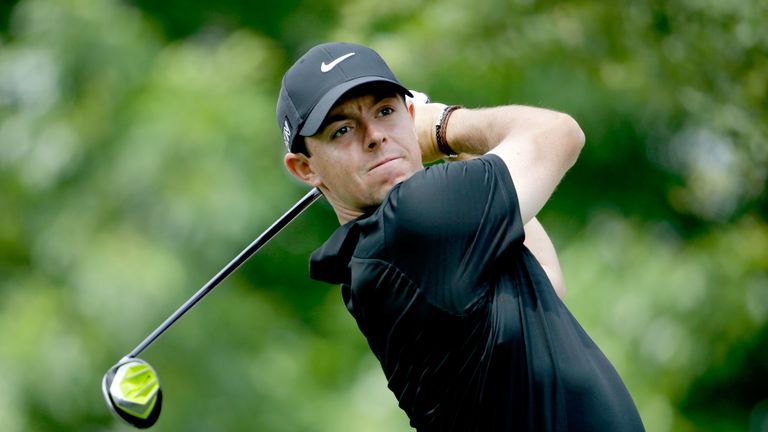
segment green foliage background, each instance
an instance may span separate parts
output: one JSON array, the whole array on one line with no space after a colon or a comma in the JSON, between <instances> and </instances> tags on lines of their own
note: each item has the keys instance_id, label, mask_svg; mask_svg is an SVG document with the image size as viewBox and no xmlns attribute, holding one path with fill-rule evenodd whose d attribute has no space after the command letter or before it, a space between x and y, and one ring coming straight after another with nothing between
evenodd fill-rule
<instances>
[{"instance_id":1,"label":"green foliage background","mask_svg":"<svg viewBox=\"0 0 768 432\"><path fill-rule=\"evenodd\" d=\"M581 123L588 140L582 156L540 216L558 247L569 291L566 303L620 371L637 403L649 431L768 431L768 202L764 193L768 171L768 6L763 0L602 1L396 0L181 1L21 0L0 5L0 426L5 431L129 431L110 416L100 394L101 375L307 190L282 169L280 136L273 116L281 73L310 46L327 40L349 40L377 48L404 82L442 102L478 106L520 102L569 112ZM306 258L338 225L328 205L318 203L142 355L159 371L166 399L157 431L410 431L376 363L342 304L337 288L308 280Z\"/></svg>"}]
</instances>

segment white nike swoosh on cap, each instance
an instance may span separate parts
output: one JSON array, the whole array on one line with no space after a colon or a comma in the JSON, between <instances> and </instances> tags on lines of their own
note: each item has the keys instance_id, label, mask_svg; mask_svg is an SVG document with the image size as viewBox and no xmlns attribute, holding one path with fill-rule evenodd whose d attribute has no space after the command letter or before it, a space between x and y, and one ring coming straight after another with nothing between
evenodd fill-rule
<instances>
[{"instance_id":1,"label":"white nike swoosh on cap","mask_svg":"<svg viewBox=\"0 0 768 432\"><path fill-rule=\"evenodd\" d=\"M334 67L344 60L356 54L352 52L337 58L328 64L324 62L321 63L321 72L326 73L333 69Z\"/></svg>"}]
</instances>

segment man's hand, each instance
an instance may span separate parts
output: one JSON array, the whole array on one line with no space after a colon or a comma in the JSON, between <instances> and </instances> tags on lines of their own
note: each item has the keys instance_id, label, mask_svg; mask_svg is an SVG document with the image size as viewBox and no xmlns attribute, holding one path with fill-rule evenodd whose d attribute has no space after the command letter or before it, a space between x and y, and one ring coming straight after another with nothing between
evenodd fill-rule
<instances>
[{"instance_id":1,"label":"man's hand","mask_svg":"<svg viewBox=\"0 0 768 432\"><path fill-rule=\"evenodd\" d=\"M440 159L445 156L440 152L436 142L435 127L443 110L447 106L439 103L431 103L430 98L425 94L414 90L410 90L414 97L406 97L406 103L409 109L414 110L415 126L422 156L422 163L428 163Z\"/></svg>"},{"instance_id":2,"label":"man's hand","mask_svg":"<svg viewBox=\"0 0 768 432\"><path fill-rule=\"evenodd\" d=\"M416 111L416 128L422 155L422 162L426 164L447 157L439 149L436 140L436 132L435 127L446 105L438 103L430 103L426 104L414 104ZM452 162L471 159L481 156L482 153L471 154L469 153L459 153L458 155L444 160Z\"/></svg>"},{"instance_id":3,"label":"man's hand","mask_svg":"<svg viewBox=\"0 0 768 432\"><path fill-rule=\"evenodd\" d=\"M438 103L429 103L425 104L414 104L415 112L415 123L416 131L422 156L422 162L425 163L433 162L440 159L445 156L439 149L436 142L435 127L446 105Z\"/></svg>"},{"instance_id":4,"label":"man's hand","mask_svg":"<svg viewBox=\"0 0 768 432\"><path fill-rule=\"evenodd\" d=\"M414 96L410 97L406 96L406 104L410 110L413 105L416 115L416 128L422 155L422 162L426 164L440 159L444 159L446 155L441 152L436 142L436 132L435 127L446 105L439 103L432 103L428 95L414 90L410 90ZM482 153L471 154L469 153L461 153L446 160L451 162L471 159L479 157Z\"/></svg>"}]
</instances>

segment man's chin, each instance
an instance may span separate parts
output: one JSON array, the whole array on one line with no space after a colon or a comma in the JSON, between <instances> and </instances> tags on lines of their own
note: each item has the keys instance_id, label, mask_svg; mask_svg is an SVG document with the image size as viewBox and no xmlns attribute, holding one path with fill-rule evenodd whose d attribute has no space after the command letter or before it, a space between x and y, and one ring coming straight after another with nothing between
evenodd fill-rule
<instances>
[{"instance_id":1,"label":"man's chin","mask_svg":"<svg viewBox=\"0 0 768 432\"><path fill-rule=\"evenodd\" d=\"M387 189L385 194L389 192L394 186L406 180L411 177L414 173L402 173L390 176L384 183L384 187Z\"/></svg>"},{"instance_id":2,"label":"man's chin","mask_svg":"<svg viewBox=\"0 0 768 432\"><path fill-rule=\"evenodd\" d=\"M384 173L377 173L381 175L372 184L373 188L376 190L375 197L378 202L376 205L380 204L386 197L390 190L398 184L410 178L415 173L401 168L405 167L399 167L400 169L391 171Z\"/></svg>"},{"instance_id":3,"label":"man's chin","mask_svg":"<svg viewBox=\"0 0 768 432\"><path fill-rule=\"evenodd\" d=\"M380 167L375 170L370 172L370 174L381 177L383 182L391 184L392 186L405 180L411 177L414 173L410 166L404 163L391 162Z\"/></svg>"}]
</instances>

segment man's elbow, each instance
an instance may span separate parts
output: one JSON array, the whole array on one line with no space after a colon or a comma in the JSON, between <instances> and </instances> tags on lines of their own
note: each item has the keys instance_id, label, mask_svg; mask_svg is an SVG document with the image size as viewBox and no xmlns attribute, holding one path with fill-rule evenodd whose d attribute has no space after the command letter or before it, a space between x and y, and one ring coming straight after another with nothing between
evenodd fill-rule
<instances>
[{"instance_id":1,"label":"man's elbow","mask_svg":"<svg viewBox=\"0 0 768 432\"><path fill-rule=\"evenodd\" d=\"M559 122L563 137L561 144L563 148L562 150L568 167L572 166L576 161L585 143L585 135L579 124L572 116L563 113L560 117Z\"/></svg>"}]
</instances>

